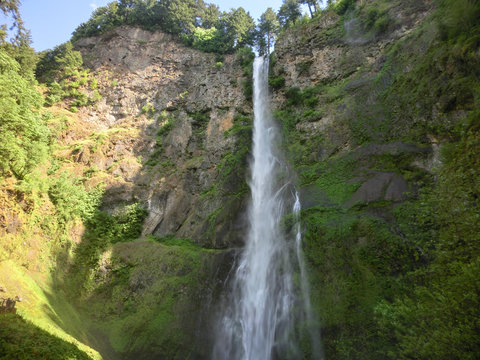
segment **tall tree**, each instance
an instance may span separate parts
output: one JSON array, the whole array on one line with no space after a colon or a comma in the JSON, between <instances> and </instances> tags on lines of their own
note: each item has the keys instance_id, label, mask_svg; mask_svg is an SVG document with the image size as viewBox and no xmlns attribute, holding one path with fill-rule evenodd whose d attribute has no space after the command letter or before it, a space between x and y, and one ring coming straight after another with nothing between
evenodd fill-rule
<instances>
[{"instance_id":1,"label":"tall tree","mask_svg":"<svg viewBox=\"0 0 480 360\"><path fill-rule=\"evenodd\" d=\"M313 18L314 14L318 11L319 5L317 0L300 0L300 4L303 4L308 6L311 17Z\"/></svg>"},{"instance_id":2,"label":"tall tree","mask_svg":"<svg viewBox=\"0 0 480 360\"><path fill-rule=\"evenodd\" d=\"M232 9L226 16L226 24L227 30L229 37L232 41L232 48L237 48L242 47L247 44L251 44L253 40L255 29L255 24L253 19L248 12L247 12L241 7L237 9Z\"/></svg>"},{"instance_id":3,"label":"tall tree","mask_svg":"<svg viewBox=\"0 0 480 360\"><path fill-rule=\"evenodd\" d=\"M220 16L220 11L218 6L214 4L206 4L200 8L200 12L201 22L200 26L207 29L214 27L218 21L218 20Z\"/></svg>"},{"instance_id":4,"label":"tall tree","mask_svg":"<svg viewBox=\"0 0 480 360\"><path fill-rule=\"evenodd\" d=\"M19 12L20 0L0 0L0 10L7 16L12 16L13 20L13 24L12 28L17 28L20 33L23 29L23 23Z\"/></svg>"},{"instance_id":5,"label":"tall tree","mask_svg":"<svg viewBox=\"0 0 480 360\"><path fill-rule=\"evenodd\" d=\"M160 8L165 15L164 22L160 24L163 30L175 34L191 34L195 28L198 12L197 0L165 0L160 2Z\"/></svg>"},{"instance_id":6,"label":"tall tree","mask_svg":"<svg viewBox=\"0 0 480 360\"><path fill-rule=\"evenodd\" d=\"M18 178L23 178L29 171L46 157L49 138L49 131L38 110L44 102L40 93L32 86L31 82L19 74L20 68L19 64L1 48L0 50L0 166L0 177L13 174Z\"/></svg>"},{"instance_id":7,"label":"tall tree","mask_svg":"<svg viewBox=\"0 0 480 360\"><path fill-rule=\"evenodd\" d=\"M279 29L279 22L276 14L272 8L268 8L261 16L259 20L258 28L257 33L257 46L261 55L269 55L272 48L277 34Z\"/></svg>"},{"instance_id":8,"label":"tall tree","mask_svg":"<svg viewBox=\"0 0 480 360\"><path fill-rule=\"evenodd\" d=\"M281 26L285 28L296 22L300 18L302 14L301 12L299 0L284 0L282 5L279 10L278 14L278 18Z\"/></svg>"}]
</instances>

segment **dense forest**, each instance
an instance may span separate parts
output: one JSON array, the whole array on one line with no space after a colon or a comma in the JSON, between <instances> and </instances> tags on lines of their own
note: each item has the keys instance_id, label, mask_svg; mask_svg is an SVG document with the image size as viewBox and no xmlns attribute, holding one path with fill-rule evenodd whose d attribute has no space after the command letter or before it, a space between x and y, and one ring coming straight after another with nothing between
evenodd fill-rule
<instances>
[{"instance_id":1,"label":"dense forest","mask_svg":"<svg viewBox=\"0 0 480 360\"><path fill-rule=\"evenodd\" d=\"M204 73L214 76L230 65L232 76L220 75L217 85L242 94L244 103L251 107L253 50L270 58L270 88L275 97L275 118L283 132L286 156L298 174L298 185L313 205L301 211L306 257L327 359L477 359L480 352L480 2L474 0L446 0L424 1L368 0L307 1L285 0L278 11L268 8L257 20L241 7L222 12L217 5L198 0L118 0L95 10L89 20L77 27L69 42L38 54L32 49L28 25L22 22L18 0L0 1L0 10L11 19L12 28L0 27L0 272L11 269L12 287L32 291L29 299L18 304L18 314L0 314L0 359L102 359L127 358L148 353L173 359L194 354L192 338L182 332L192 331L193 325L178 326L175 310L187 316L199 309L187 301L198 295L213 265L220 267L220 253L239 244L215 242L217 224L234 224L225 210L233 204L244 205L248 194L245 178L251 141L251 113L237 105L196 108L193 87L159 106L161 96L138 100L131 123L105 130L102 126L88 134L87 117L116 101L119 80L111 69L93 68L75 45L84 38L100 38L123 26L168 34L182 51L199 51L210 66ZM202 244L179 232L188 220L184 219L168 234L145 233L150 206L140 195L116 212L107 207L110 180L124 175L116 167L123 159L91 161L105 147L118 148L120 134L137 131L152 142L131 156L146 177L139 180L142 190L158 175L158 183L189 176L207 156L206 138L214 131L208 124L219 113L232 127L219 132L233 148L212 150L214 160L204 168L213 169L218 184L191 188L208 214L201 236L209 239ZM380 173L403 178L409 193L397 201L383 193L375 200L355 198L364 184ZM338 49L334 62L340 70L331 78L315 79L310 58L306 60L309 47ZM354 50L384 41L376 61L367 65L358 63ZM288 67L280 61L275 44L286 44L290 35L297 40L282 47L293 47L301 60ZM181 131L192 133L188 155L167 154L170 143L181 142ZM338 118L338 127L320 134L301 130L324 126L321 119ZM393 36L420 10L425 13L400 40ZM154 276L135 273L153 253L161 263L147 268ZM129 253L139 238L145 241L141 256ZM435 156L435 166L419 166L429 156ZM162 304L155 302L148 286L162 296ZM407 21L394 18L399 8L407 13ZM109 251L119 258L107 264L105 259ZM0 291L5 284L7 277L0 277ZM146 40L140 39L134 46L145 46ZM138 297L121 295L129 290Z\"/></svg>"}]
</instances>

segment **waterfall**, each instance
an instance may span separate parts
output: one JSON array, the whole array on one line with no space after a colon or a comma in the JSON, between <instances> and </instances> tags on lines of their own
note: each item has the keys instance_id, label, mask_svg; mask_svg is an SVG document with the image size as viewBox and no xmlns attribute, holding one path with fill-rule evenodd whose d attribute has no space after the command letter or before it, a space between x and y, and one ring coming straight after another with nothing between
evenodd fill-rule
<instances>
[{"instance_id":1,"label":"waterfall","mask_svg":"<svg viewBox=\"0 0 480 360\"><path fill-rule=\"evenodd\" d=\"M304 308L300 317L312 316L305 266L301 251L301 236L298 218L300 207L298 197L292 198L292 186L288 180L288 171L277 147L280 138L270 110L268 88L268 62L261 57L254 60L254 119L252 160L250 166L250 176L251 200L248 212L249 227L245 247L239 258L217 334L213 358L219 360L265 360L282 358L289 359L302 358L299 346L298 332L294 327L299 307ZM282 223L286 214L293 212L296 219L295 227L297 239L291 239ZM292 275L296 269L300 271L300 285L303 301L296 295L297 289ZM318 338L312 341L312 352L316 352L314 343L320 343Z\"/></svg>"}]
</instances>

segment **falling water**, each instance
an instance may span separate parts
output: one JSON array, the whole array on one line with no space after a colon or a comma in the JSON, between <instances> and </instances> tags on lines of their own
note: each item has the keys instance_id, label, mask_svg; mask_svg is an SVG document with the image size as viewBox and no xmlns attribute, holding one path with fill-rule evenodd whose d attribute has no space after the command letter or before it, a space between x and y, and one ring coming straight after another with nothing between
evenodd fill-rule
<instances>
[{"instance_id":1,"label":"falling water","mask_svg":"<svg viewBox=\"0 0 480 360\"><path fill-rule=\"evenodd\" d=\"M218 360L265 360L283 358L294 359L301 358L295 326L295 307L308 308L303 317L312 315L306 279L301 280L303 302L298 299L293 279L294 266L300 265L300 274L302 278L306 275L300 247L301 235L298 226L296 242L290 240L282 226L282 220L293 208L292 187L286 179L287 172L276 147L280 139L269 108L268 85L268 62L258 57L254 63L254 114L253 147L250 188L252 197L248 213L249 227L245 248L240 256L225 311L221 319L214 349L214 358ZM299 211L299 202L296 196L297 216ZM293 258L292 254L297 254L298 259ZM314 345L311 350L316 351Z\"/></svg>"},{"instance_id":2,"label":"falling water","mask_svg":"<svg viewBox=\"0 0 480 360\"><path fill-rule=\"evenodd\" d=\"M322 348L320 333L320 328L316 322L316 316L312 308L310 297L310 287L308 281L308 276L302 250L302 237L300 221L299 217L300 217L301 206L299 197L297 191L295 194L295 202L293 207L293 211L295 218L295 248L300 274L300 283L303 300L303 308L306 319L307 332L310 336L311 354L311 359L318 360L324 359L323 346Z\"/></svg>"}]
</instances>

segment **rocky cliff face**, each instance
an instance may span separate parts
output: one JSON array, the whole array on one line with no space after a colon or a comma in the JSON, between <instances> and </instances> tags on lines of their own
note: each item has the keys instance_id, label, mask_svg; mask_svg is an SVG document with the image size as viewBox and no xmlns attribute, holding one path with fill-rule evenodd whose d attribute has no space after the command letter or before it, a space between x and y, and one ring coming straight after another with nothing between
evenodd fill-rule
<instances>
[{"instance_id":1,"label":"rocky cliff face","mask_svg":"<svg viewBox=\"0 0 480 360\"><path fill-rule=\"evenodd\" d=\"M82 39L75 43L75 49L81 51L85 63L97 81L97 90L102 97L93 107L80 108L76 121L64 133L58 155L71 161L73 172L85 176L87 189L100 185L104 190L101 208L117 218L136 205L147 210L140 240L129 244L100 245L109 225L100 223L88 224L78 236L78 247L71 265L72 276L64 281L67 288L75 288L82 314L93 320L88 332L95 335L88 342L100 351L105 359L122 357L147 359L192 357L208 358L212 339L211 318L224 279L230 268L235 253L227 249L241 245L243 230L242 215L247 197L246 172L250 143L252 105L244 94L243 83L245 79L238 59L233 55L219 57L186 47L171 36L128 27L119 27L100 37Z\"/></svg>"},{"instance_id":2,"label":"rocky cliff face","mask_svg":"<svg viewBox=\"0 0 480 360\"><path fill-rule=\"evenodd\" d=\"M405 277L429 264L433 256L432 244L447 232L443 222L434 224L439 199L450 197L441 189L450 168L438 148L450 146L453 135L473 108L471 89L477 78L469 68L461 65L469 55L458 58L452 57L438 21L432 14L436 10L432 1L368 1L360 1L342 16L329 11L307 25L297 26L283 33L276 42L270 81L273 91L276 118L283 129L286 153L297 171L303 209L302 218L304 228L305 253L310 267L314 305L321 320L326 359L382 359L402 353L398 348L399 342L407 349L403 356L418 357L414 349L424 346L404 333L404 328L415 327L414 321L393 325L404 313L410 300L412 285ZM428 343L436 335L431 333L421 341ZM417 335L421 338L426 330L419 326ZM395 301L405 307L401 309L390 304ZM474 206L468 211L475 212Z\"/></svg>"},{"instance_id":3,"label":"rocky cliff face","mask_svg":"<svg viewBox=\"0 0 480 360\"><path fill-rule=\"evenodd\" d=\"M245 188L244 178L245 158L241 159L241 166L226 180L221 167L225 158L238 150L239 135L229 133L240 115L247 121L251 113L251 106L245 97L241 85L242 71L233 55L218 59L215 55L202 53L184 46L170 36L162 33L152 33L135 28L121 27L101 37L81 39L74 46L82 52L86 64L99 80L99 91L103 98L95 107L81 111L81 119L89 124L95 132L107 138L93 153L91 148L76 149L75 159L89 166L93 166L112 175L107 182L103 206L113 212L123 205L139 202L148 208L149 215L145 222L143 235L152 234L158 236L173 235L191 238L202 246L222 247L240 242L238 235Z\"/></svg>"},{"instance_id":4,"label":"rocky cliff face","mask_svg":"<svg viewBox=\"0 0 480 360\"><path fill-rule=\"evenodd\" d=\"M51 159L25 181L5 180L0 192L0 251L1 287L8 297L22 296L23 301L17 305L19 313L69 342L81 342L79 347L94 359L209 359L213 334L211 319L244 233L243 212L248 198L247 173L253 109L244 92L245 72L235 55L220 57L187 48L169 35L122 26L98 37L81 39L75 44L95 80L89 91L97 90L102 98L91 107L82 107L76 115L58 106L43 115L58 136ZM343 15L327 10L311 21L285 30L277 41L271 60L270 80L275 117L283 131L286 156L295 169L301 200L304 250L311 279L312 302L319 319L327 359L432 358L432 347L460 348L465 343L451 324L468 322L458 314L477 311L462 300L463 292L471 289L478 265L468 263L478 247L478 171L478 128L478 72L478 38L456 43L438 24L432 0L359 0ZM99 210L82 222L78 213L69 212L61 197L81 189L83 200L97 185L104 190ZM37 175L50 179L39 186L34 182ZM437 358L456 358L447 349ZM441 272L449 262L456 263L448 272ZM454 294L458 300L438 304Z\"/></svg>"}]
</instances>

